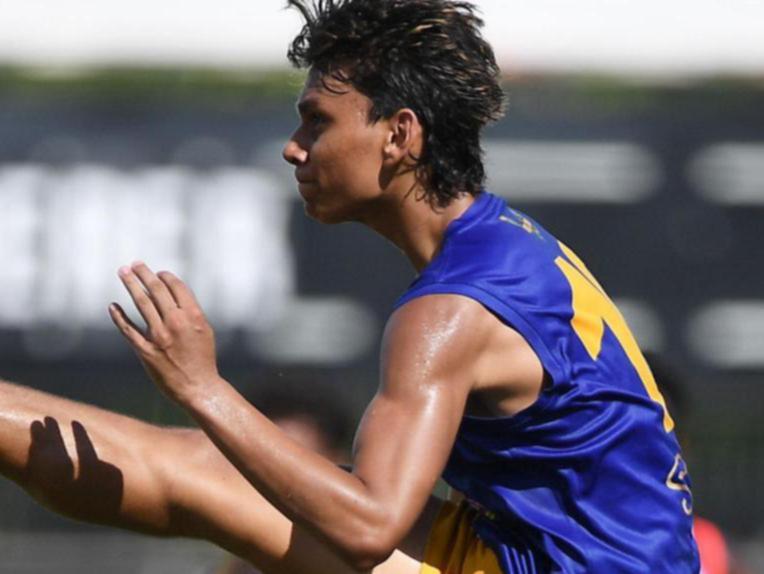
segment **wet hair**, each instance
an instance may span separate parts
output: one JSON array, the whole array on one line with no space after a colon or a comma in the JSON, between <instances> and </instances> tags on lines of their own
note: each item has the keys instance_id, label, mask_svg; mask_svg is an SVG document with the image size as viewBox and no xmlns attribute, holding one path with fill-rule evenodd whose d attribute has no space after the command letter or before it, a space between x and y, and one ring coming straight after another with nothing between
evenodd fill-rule
<instances>
[{"instance_id":1,"label":"wet hair","mask_svg":"<svg viewBox=\"0 0 764 574\"><path fill-rule=\"evenodd\" d=\"M391 117L402 108L409 108L416 114L423 127L425 140L421 157L415 158L416 173L432 206L444 207L462 193L477 194L482 190L485 178L480 137L483 127L503 116L504 95L499 82L500 71L491 48L479 32L483 24L472 5L466 2L441 0L288 0L288 5L298 8L306 23L289 48L288 58L297 68L310 68L320 74L349 84L372 101L369 122Z\"/></svg>"}]
</instances>

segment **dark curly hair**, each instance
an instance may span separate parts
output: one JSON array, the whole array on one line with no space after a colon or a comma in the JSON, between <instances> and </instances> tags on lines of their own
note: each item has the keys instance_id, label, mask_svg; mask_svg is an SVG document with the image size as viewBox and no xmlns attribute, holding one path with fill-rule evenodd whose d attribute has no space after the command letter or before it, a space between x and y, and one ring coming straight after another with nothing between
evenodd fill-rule
<instances>
[{"instance_id":1,"label":"dark curly hair","mask_svg":"<svg viewBox=\"0 0 764 574\"><path fill-rule=\"evenodd\" d=\"M432 205L444 207L463 192L475 195L481 191L485 178L479 134L485 125L500 118L504 110L504 95L499 82L499 71L492 49L479 33L483 23L469 2L443 0L288 0L288 4L301 11L306 23L292 43L288 53L289 61L298 68L308 68L350 84L372 101L369 122L390 117L402 108L411 108L424 128L425 143L421 157L415 158L417 175Z\"/></svg>"}]
</instances>

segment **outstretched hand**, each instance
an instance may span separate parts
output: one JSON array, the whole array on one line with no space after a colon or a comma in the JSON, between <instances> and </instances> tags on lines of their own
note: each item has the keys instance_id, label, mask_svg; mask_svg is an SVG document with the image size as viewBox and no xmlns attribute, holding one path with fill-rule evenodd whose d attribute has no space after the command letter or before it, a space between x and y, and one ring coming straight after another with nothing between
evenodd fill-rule
<instances>
[{"instance_id":1,"label":"outstretched hand","mask_svg":"<svg viewBox=\"0 0 764 574\"><path fill-rule=\"evenodd\" d=\"M155 274L143 262L138 262L129 267L121 267L119 275L146 325L146 330L139 328L118 304L112 303L109 307L110 316L115 324L136 352L151 378L170 398L182 404L186 403L205 391L208 386L216 383L219 379L216 361L214 334L191 290L177 276L165 271Z\"/></svg>"}]
</instances>

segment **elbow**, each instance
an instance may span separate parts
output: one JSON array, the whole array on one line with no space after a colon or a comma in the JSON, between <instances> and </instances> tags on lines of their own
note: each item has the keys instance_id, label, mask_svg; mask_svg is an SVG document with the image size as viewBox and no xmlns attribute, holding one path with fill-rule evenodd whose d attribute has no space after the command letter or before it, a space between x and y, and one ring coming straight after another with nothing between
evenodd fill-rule
<instances>
[{"instance_id":1,"label":"elbow","mask_svg":"<svg viewBox=\"0 0 764 574\"><path fill-rule=\"evenodd\" d=\"M354 533L352 542L345 547L346 560L354 571L362 573L370 572L389 558L398 546L399 537L395 535L395 529L384 526L379 527L370 527L359 529Z\"/></svg>"},{"instance_id":2,"label":"elbow","mask_svg":"<svg viewBox=\"0 0 764 574\"><path fill-rule=\"evenodd\" d=\"M362 548L355 548L347 553L346 557L346 561L355 572L364 573L369 573L376 567L385 562L393 552L395 548L386 548L379 545L369 545Z\"/></svg>"}]
</instances>

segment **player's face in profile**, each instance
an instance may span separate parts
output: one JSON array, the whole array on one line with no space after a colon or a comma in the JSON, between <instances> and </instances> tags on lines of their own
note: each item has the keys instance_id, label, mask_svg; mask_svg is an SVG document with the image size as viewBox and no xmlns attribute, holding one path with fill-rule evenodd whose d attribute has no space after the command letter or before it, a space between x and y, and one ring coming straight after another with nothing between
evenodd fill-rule
<instances>
[{"instance_id":1,"label":"player's face in profile","mask_svg":"<svg viewBox=\"0 0 764 574\"><path fill-rule=\"evenodd\" d=\"M365 214L370 213L375 201L382 193L380 186L384 147L387 136L386 122L369 123L368 116L372 101L349 84L312 72L298 101L300 124L285 146L283 153L284 159L294 166L300 193L305 202L306 213L318 220L327 223L365 219Z\"/></svg>"}]
</instances>

